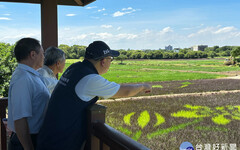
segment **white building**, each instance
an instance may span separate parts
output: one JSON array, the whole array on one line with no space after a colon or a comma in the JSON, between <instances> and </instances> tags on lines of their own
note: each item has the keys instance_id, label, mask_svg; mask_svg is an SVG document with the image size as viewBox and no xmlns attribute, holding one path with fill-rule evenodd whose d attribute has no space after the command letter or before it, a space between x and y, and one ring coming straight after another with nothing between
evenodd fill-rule
<instances>
[{"instance_id":1,"label":"white building","mask_svg":"<svg viewBox=\"0 0 240 150\"><path fill-rule=\"evenodd\" d=\"M173 51L177 53L179 53L180 49L181 48L174 48Z\"/></svg>"},{"instance_id":2,"label":"white building","mask_svg":"<svg viewBox=\"0 0 240 150\"><path fill-rule=\"evenodd\" d=\"M203 50L209 46L207 45L197 45L193 46L190 48L194 51L205 51Z\"/></svg>"}]
</instances>

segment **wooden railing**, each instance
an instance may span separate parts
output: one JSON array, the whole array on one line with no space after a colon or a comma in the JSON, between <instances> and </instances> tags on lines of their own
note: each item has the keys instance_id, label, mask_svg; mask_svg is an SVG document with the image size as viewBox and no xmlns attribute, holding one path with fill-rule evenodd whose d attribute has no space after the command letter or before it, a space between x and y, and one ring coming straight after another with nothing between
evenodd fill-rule
<instances>
[{"instance_id":1,"label":"wooden railing","mask_svg":"<svg viewBox=\"0 0 240 150\"><path fill-rule=\"evenodd\" d=\"M2 120L4 118L6 118L6 109L8 105L8 103L7 98L0 98L0 129L1 127L0 134L0 149L3 150L7 150L7 136L5 127Z\"/></svg>"},{"instance_id":2,"label":"wooden railing","mask_svg":"<svg viewBox=\"0 0 240 150\"><path fill-rule=\"evenodd\" d=\"M106 107L101 105L96 104L88 108L88 139L85 146L85 150L149 150L148 148L130 138L122 133L111 127L105 123L105 119ZM7 150L7 143L6 131L4 125L2 121L2 118L6 118L6 108L8 104L7 99L8 98L0 98L0 108L1 130L1 134L0 138L1 143L0 144L1 150Z\"/></svg>"},{"instance_id":3,"label":"wooden railing","mask_svg":"<svg viewBox=\"0 0 240 150\"><path fill-rule=\"evenodd\" d=\"M111 127L105 123L105 119L106 107L101 105L96 104L92 106L92 107L88 109L88 125L89 127L88 132L91 133L87 135L89 135L87 144L85 148L87 149L85 150L149 150L148 148L130 138L122 133Z\"/></svg>"}]
</instances>

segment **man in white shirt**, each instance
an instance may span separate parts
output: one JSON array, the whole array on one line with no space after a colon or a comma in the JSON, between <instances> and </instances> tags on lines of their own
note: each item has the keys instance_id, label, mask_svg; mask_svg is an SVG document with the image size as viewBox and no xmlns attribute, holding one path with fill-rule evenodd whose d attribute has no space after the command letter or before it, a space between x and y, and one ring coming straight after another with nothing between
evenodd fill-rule
<instances>
[{"instance_id":1,"label":"man in white shirt","mask_svg":"<svg viewBox=\"0 0 240 150\"><path fill-rule=\"evenodd\" d=\"M147 84L137 84L121 85L107 80L102 77L101 74L107 73L113 58L119 56L119 51L111 50L107 44L101 41L95 41L86 48L85 58L83 62L78 62L70 66L64 73L60 79L52 94L44 122L42 127L39 133L37 150L78 150L83 146L87 136L87 108L95 103L99 97L103 97L105 99L112 97L112 98L133 96L142 91L147 92L151 92L151 86Z\"/></svg>"},{"instance_id":2,"label":"man in white shirt","mask_svg":"<svg viewBox=\"0 0 240 150\"><path fill-rule=\"evenodd\" d=\"M8 146L8 150L31 150L35 149L37 136L44 119L46 109L50 96L50 94L44 83L40 74L36 70L41 67L42 67L44 58L44 53L43 49L38 40L31 38L23 38L17 42L14 51L18 64L18 65L13 74L10 83L9 91L8 96L8 128L13 131Z\"/></svg>"},{"instance_id":3,"label":"man in white shirt","mask_svg":"<svg viewBox=\"0 0 240 150\"><path fill-rule=\"evenodd\" d=\"M58 73L62 73L65 66L65 54L62 50L55 47L48 47L45 52L44 65L43 67L37 70L44 78L44 81L46 85L49 90L50 93L52 93L58 81L56 76L57 76Z\"/></svg>"}]
</instances>

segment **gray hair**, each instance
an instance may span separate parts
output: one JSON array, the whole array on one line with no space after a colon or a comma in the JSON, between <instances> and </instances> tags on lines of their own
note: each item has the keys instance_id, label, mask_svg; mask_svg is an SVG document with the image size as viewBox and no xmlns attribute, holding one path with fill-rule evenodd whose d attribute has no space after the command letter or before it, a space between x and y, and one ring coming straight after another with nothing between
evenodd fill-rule
<instances>
[{"instance_id":1,"label":"gray hair","mask_svg":"<svg viewBox=\"0 0 240 150\"><path fill-rule=\"evenodd\" d=\"M53 65L54 64L58 62L56 61L61 61L65 60L65 53L63 52L64 51L55 47L50 47L46 49L45 54L44 65L49 66Z\"/></svg>"}]
</instances>

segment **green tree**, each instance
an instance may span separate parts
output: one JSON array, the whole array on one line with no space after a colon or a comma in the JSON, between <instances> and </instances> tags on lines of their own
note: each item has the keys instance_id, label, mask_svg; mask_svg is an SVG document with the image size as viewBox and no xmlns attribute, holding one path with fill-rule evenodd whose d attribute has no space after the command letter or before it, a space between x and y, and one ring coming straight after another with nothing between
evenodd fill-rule
<instances>
[{"instance_id":1,"label":"green tree","mask_svg":"<svg viewBox=\"0 0 240 150\"><path fill-rule=\"evenodd\" d=\"M168 52L164 52L163 55L163 59L168 59L172 57L169 55L172 55Z\"/></svg>"},{"instance_id":2,"label":"green tree","mask_svg":"<svg viewBox=\"0 0 240 150\"><path fill-rule=\"evenodd\" d=\"M181 59L185 58L184 57L184 53L183 52L179 52L178 54L178 58Z\"/></svg>"},{"instance_id":3,"label":"green tree","mask_svg":"<svg viewBox=\"0 0 240 150\"><path fill-rule=\"evenodd\" d=\"M65 54L67 60L68 59L70 58L70 54L71 52L70 51L71 47L67 45L63 44L62 44L58 46L58 48L63 50Z\"/></svg>"},{"instance_id":4,"label":"green tree","mask_svg":"<svg viewBox=\"0 0 240 150\"><path fill-rule=\"evenodd\" d=\"M131 59L140 59L141 57L141 51L139 50L137 50L133 52L130 56Z\"/></svg>"},{"instance_id":5,"label":"green tree","mask_svg":"<svg viewBox=\"0 0 240 150\"><path fill-rule=\"evenodd\" d=\"M213 51L211 51L208 53L209 57L214 58L216 55L217 54Z\"/></svg>"},{"instance_id":6,"label":"green tree","mask_svg":"<svg viewBox=\"0 0 240 150\"><path fill-rule=\"evenodd\" d=\"M233 58L234 64L236 60L236 57L240 55L240 47L234 47L232 51L231 52L231 57Z\"/></svg>"},{"instance_id":7,"label":"green tree","mask_svg":"<svg viewBox=\"0 0 240 150\"><path fill-rule=\"evenodd\" d=\"M146 52L142 52L141 55L141 59L147 59L148 57L147 58L147 53Z\"/></svg>"},{"instance_id":8,"label":"green tree","mask_svg":"<svg viewBox=\"0 0 240 150\"><path fill-rule=\"evenodd\" d=\"M14 45L7 44L3 43L0 43L0 86L1 84L0 91L0 97L2 96L7 97L8 95L9 84L11 77L11 76L17 65L17 63L15 57L14 58L13 53Z\"/></svg>"},{"instance_id":9,"label":"green tree","mask_svg":"<svg viewBox=\"0 0 240 150\"><path fill-rule=\"evenodd\" d=\"M163 55L161 51L159 50L158 50L154 52L155 54L155 59L162 59L163 57Z\"/></svg>"},{"instance_id":10,"label":"green tree","mask_svg":"<svg viewBox=\"0 0 240 150\"><path fill-rule=\"evenodd\" d=\"M120 54L117 58L116 56L116 60L120 60L122 62L119 64L123 64L123 60L127 59L127 56L122 54Z\"/></svg>"}]
</instances>

